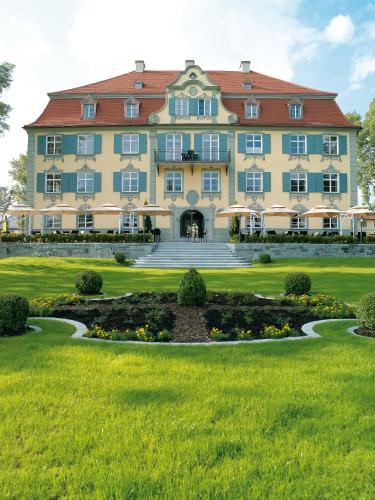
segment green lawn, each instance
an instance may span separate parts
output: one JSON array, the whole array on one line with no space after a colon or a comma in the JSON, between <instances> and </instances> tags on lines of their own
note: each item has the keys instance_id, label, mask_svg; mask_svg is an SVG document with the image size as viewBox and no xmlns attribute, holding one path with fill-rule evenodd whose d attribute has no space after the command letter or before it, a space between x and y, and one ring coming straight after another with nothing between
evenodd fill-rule
<instances>
[{"instance_id":1,"label":"green lawn","mask_svg":"<svg viewBox=\"0 0 375 500\"><path fill-rule=\"evenodd\" d=\"M99 344L70 339L71 327L46 320L32 321L45 329L42 334L33 333L17 338L0 338L0 498L100 498L227 499L251 498L293 499L352 498L371 499L375 497L375 425L374 370L375 340L355 337L344 332L351 322L345 321L318 326L323 338L268 344L226 346L184 347ZM244 273L254 276L269 290L265 276L277 277L279 266L272 270ZM102 263L109 276L112 271L109 263ZM239 286L239 276L227 277ZM169 287L173 285L177 275L170 275ZM128 271L123 276L136 276L136 272ZM39 274L36 287L44 284Z\"/></svg>"},{"instance_id":2,"label":"green lawn","mask_svg":"<svg viewBox=\"0 0 375 500\"><path fill-rule=\"evenodd\" d=\"M94 269L100 272L104 279L104 290L111 295L118 295L129 291L146 290L176 290L184 270L144 269L133 269L120 266L110 259L44 258L34 258L13 258L0 260L0 275L1 293L20 293L29 298L45 295L73 291L74 276L81 270ZM201 270L209 289L219 290L226 289L251 291L266 294L276 294L283 291L283 281L286 273L292 271L306 271L311 275L313 282L313 292L332 294L347 301L357 301L363 294L374 290L375 278L375 259L367 258L323 258L321 259L280 259L269 265L260 265L247 269L219 270Z\"/></svg>"}]
</instances>

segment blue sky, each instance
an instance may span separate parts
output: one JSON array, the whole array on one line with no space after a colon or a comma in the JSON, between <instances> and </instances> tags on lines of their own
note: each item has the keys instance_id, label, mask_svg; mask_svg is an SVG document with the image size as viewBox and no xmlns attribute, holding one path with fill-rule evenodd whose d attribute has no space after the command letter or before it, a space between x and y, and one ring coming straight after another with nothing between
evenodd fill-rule
<instances>
[{"instance_id":1,"label":"blue sky","mask_svg":"<svg viewBox=\"0 0 375 500\"><path fill-rule=\"evenodd\" d=\"M10 90L4 93L3 99L12 105L13 109L9 122L11 129L0 141L0 186L10 182L7 173L10 160L26 150L27 136L21 126L34 120L42 111L47 102L46 92L64 89L107 78L133 70L135 59L145 59L147 69L183 69L185 59L193 59L204 69L238 69L241 60L250 59L253 70L316 88L338 92L338 102L344 112L355 109L363 115L375 93L375 1L353 0L230 0L188 0L141 0L134 2L118 0L64 0L63 5L43 0L13 0L1 4L0 31L0 61L6 60L15 63L14 81Z\"/></svg>"}]
</instances>

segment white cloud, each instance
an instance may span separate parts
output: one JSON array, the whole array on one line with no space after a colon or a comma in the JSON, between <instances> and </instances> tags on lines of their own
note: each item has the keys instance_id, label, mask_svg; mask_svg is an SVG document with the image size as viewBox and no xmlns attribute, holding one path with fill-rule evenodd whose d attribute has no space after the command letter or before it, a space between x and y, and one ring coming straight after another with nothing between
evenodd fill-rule
<instances>
[{"instance_id":1,"label":"white cloud","mask_svg":"<svg viewBox=\"0 0 375 500\"><path fill-rule=\"evenodd\" d=\"M331 19L324 32L324 38L331 43L338 44L347 42L351 40L355 32L355 28L350 16L346 15L337 15Z\"/></svg>"},{"instance_id":2,"label":"white cloud","mask_svg":"<svg viewBox=\"0 0 375 500\"><path fill-rule=\"evenodd\" d=\"M350 85L349 90L356 90L362 87L363 81L369 76L375 72L375 56L368 54L363 56L362 56L355 59L352 67L350 79Z\"/></svg>"}]
</instances>

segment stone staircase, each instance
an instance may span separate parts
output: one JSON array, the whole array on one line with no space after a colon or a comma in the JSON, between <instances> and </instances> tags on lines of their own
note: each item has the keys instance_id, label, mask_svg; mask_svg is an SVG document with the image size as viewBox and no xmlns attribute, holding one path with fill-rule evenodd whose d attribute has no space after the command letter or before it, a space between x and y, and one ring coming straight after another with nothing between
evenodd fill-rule
<instances>
[{"instance_id":1,"label":"stone staircase","mask_svg":"<svg viewBox=\"0 0 375 500\"><path fill-rule=\"evenodd\" d=\"M210 242L208 243L194 242L164 242L158 244L153 252L146 256L138 258L132 267L143 268L211 268L215 269L230 268L244 268L249 267L249 262L243 259L238 258L228 247L225 243Z\"/></svg>"}]
</instances>

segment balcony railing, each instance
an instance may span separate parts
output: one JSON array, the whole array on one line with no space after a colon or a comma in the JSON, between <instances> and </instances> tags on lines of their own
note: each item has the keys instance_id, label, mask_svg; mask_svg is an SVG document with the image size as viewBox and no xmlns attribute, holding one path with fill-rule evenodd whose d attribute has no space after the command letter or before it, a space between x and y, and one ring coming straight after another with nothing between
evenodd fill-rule
<instances>
[{"instance_id":1,"label":"balcony railing","mask_svg":"<svg viewBox=\"0 0 375 500\"><path fill-rule=\"evenodd\" d=\"M190 164L199 163L214 163L229 164L231 161L231 152L226 149L225 150L211 149L205 149L197 151L195 150L159 150L154 150L154 159L157 164L164 163L186 163Z\"/></svg>"}]
</instances>

